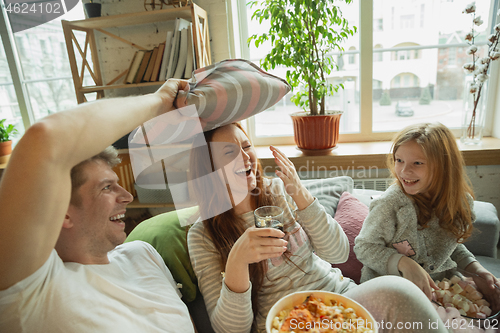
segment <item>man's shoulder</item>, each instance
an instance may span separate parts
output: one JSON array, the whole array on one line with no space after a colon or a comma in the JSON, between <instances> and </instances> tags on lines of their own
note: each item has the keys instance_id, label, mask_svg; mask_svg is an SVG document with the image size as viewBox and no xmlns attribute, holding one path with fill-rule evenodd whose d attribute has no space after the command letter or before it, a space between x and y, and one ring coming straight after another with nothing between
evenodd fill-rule
<instances>
[{"instance_id":1,"label":"man's shoulder","mask_svg":"<svg viewBox=\"0 0 500 333\"><path fill-rule=\"evenodd\" d=\"M150 244L144 241L139 240L135 240L133 241L124 243L119 245L109 252L109 254L114 255L119 254L123 254L152 253L157 253L156 249Z\"/></svg>"},{"instance_id":2,"label":"man's shoulder","mask_svg":"<svg viewBox=\"0 0 500 333\"><path fill-rule=\"evenodd\" d=\"M161 257L155 248L150 244L146 242L138 240L125 243L119 245L114 249L108 253L108 256L111 260L112 258L125 257L131 259L141 257L151 257L157 260L162 260Z\"/></svg>"}]
</instances>

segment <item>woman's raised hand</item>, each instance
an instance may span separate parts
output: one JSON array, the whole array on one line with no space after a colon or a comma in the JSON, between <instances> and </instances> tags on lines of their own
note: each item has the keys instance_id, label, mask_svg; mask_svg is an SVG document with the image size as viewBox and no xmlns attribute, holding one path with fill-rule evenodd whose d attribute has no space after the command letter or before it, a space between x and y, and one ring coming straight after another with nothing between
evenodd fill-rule
<instances>
[{"instance_id":1,"label":"woman's raised hand","mask_svg":"<svg viewBox=\"0 0 500 333\"><path fill-rule=\"evenodd\" d=\"M259 262L263 260L281 256L286 250L287 241L281 239L285 234L280 230L272 228L262 228L250 227L240 236L233 246L229 254L225 269L225 283L228 288L234 292L241 293L247 291L250 285L249 266L250 264Z\"/></svg>"},{"instance_id":2,"label":"woman's raised hand","mask_svg":"<svg viewBox=\"0 0 500 333\"><path fill-rule=\"evenodd\" d=\"M293 163L278 149L276 147L270 146L270 150L272 151L275 161L280 170L275 171L276 175L284 182L286 192L291 196L297 205L297 208L300 210L307 208L314 200L314 198L306 188L302 184Z\"/></svg>"}]
</instances>

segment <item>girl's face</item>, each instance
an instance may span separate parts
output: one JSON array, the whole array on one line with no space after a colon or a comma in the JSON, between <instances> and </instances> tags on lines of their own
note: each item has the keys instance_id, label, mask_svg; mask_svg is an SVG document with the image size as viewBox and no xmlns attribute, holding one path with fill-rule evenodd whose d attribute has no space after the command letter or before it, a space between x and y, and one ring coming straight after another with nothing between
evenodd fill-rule
<instances>
[{"instance_id":1,"label":"girl's face","mask_svg":"<svg viewBox=\"0 0 500 333\"><path fill-rule=\"evenodd\" d=\"M226 179L225 181L231 189L234 198L237 193L240 198L256 188L257 184L256 176L257 162L256 152L244 132L234 125L228 125L220 128L214 133L211 145L214 163L217 170L224 170Z\"/></svg>"},{"instance_id":2,"label":"girl's face","mask_svg":"<svg viewBox=\"0 0 500 333\"><path fill-rule=\"evenodd\" d=\"M427 159L420 145L413 141L409 141L409 142L402 144L397 150L395 154L395 168L396 174L404 189L409 195L423 194L427 192L431 179Z\"/></svg>"}]
</instances>

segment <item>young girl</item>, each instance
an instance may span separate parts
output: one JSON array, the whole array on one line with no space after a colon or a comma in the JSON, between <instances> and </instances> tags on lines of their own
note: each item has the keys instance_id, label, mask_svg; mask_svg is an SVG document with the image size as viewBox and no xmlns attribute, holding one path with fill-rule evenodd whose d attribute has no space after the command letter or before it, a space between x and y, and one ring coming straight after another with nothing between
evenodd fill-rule
<instances>
[{"instance_id":1,"label":"young girl","mask_svg":"<svg viewBox=\"0 0 500 333\"><path fill-rule=\"evenodd\" d=\"M431 124L427 123L410 126L401 131L395 138L388 164L396 182L381 196L373 201L370 206L370 211L355 242L354 250L358 259L363 263L361 282L383 275L400 275L415 283L430 299L432 288L438 289L433 280L449 277L458 267L485 279L476 281L495 306L499 305L500 294L493 284L500 286L499 280L478 263L472 253L462 244L472 233L474 219L472 191L464 170L464 162L453 135L450 130L441 124Z\"/></svg>"},{"instance_id":2,"label":"young girl","mask_svg":"<svg viewBox=\"0 0 500 333\"><path fill-rule=\"evenodd\" d=\"M412 329L396 329L396 323L421 322L427 328L430 318L433 322L440 321L429 300L411 283L401 278L387 277L373 280L358 287L349 279L342 276L340 270L332 268L330 263L344 262L348 256L349 246L347 238L343 230L301 183L293 165L278 149L271 147L275 161L280 170L275 172L279 178L265 178L254 149L242 128L237 124L231 124L206 133L195 140L191 156L190 173L203 221L196 222L189 231L188 238L189 255L215 332L244 333L255 331L265 331L266 315L274 303L282 297L298 290L324 290L341 293L356 300L367 308L378 321L390 321L395 325L390 329L384 328L379 332L412 332ZM253 210L264 205L280 206L284 210L285 234L278 229L254 227ZM431 332L447 332L441 325Z\"/></svg>"}]
</instances>

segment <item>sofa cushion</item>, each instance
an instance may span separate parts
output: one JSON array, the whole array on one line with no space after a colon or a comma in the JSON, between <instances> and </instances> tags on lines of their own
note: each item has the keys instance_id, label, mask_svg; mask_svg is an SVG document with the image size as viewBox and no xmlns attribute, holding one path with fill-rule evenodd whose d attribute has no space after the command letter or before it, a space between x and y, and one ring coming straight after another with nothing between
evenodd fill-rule
<instances>
[{"instance_id":1,"label":"sofa cushion","mask_svg":"<svg viewBox=\"0 0 500 333\"><path fill-rule=\"evenodd\" d=\"M353 249L354 245L354 240L359 233L369 210L367 206L355 197L350 192L344 192L341 197L334 217L335 219L343 229L347 236L349 241L350 250L347 262L340 264L332 265L332 266L340 269L345 276L350 278L359 284L360 283L361 271L363 264L357 259Z\"/></svg>"},{"instance_id":2,"label":"sofa cushion","mask_svg":"<svg viewBox=\"0 0 500 333\"><path fill-rule=\"evenodd\" d=\"M324 207L326 212L332 216L334 216L341 196L343 192L347 192L352 193L354 184L353 179L347 176L339 176L341 177L326 178L322 179L302 180L302 184L308 189L313 196L317 198L320 204Z\"/></svg>"},{"instance_id":3,"label":"sofa cushion","mask_svg":"<svg viewBox=\"0 0 500 333\"><path fill-rule=\"evenodd\" d=\"M153 246L161 256L172 274L175 281L182 284L181 293L182 293L184 302L191 302L196 298L197 290L197 280L191 264L187 249L187 244L186 240L187 232L187 227L180 226L179 222L179 218L186 218L197 213L199 207L191 207L158 215L142 222L134 228L127 238L126 242L137 240L145 241Z\"/></svg>"},{"instance_id":4,"label":"sofa cushion","mask_svg":"<svg viewBox=\"0 0 500 333\"><path fill-rule=\"evenodd\" d=\"M474 230L472 236L464 242L464 245L473 253L477 256L486 256L496 258L497 256L497 245L499 240L500 230L500 225L496 209L494 205L490 203L479 201L474 201L474 212L476 216L476 220L474 224Z\"/></svg>"}]
</instances>

